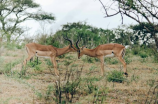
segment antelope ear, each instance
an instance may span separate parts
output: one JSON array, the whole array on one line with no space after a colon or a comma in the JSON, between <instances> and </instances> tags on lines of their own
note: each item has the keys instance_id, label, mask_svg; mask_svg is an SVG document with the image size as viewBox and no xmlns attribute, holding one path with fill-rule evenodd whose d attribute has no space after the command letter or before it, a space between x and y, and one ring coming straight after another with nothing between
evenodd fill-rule
<instances>
[{"instance_id":1,"label":"antelope ear","mask_svg":"<svg viewBox=\"0 0 158 104\"><path fill-rule=\"evenodd\" d=\"M73 48L70 44L69 47L69 48Z\"/></svg>"},{"instance_id":2,"label":"antelope ear","mask_svg":"<svg viewBox=\"0 0 158 104\"><path fill-rule=\"evenodd\" d=\"M82 46L81 48L83 51L84 46Z\"/></svg>"},{"instance_id":3,"label":"antelope ear","mask_svg":"<svg viewBox=\"0 0 158 104\"><path fill-rule=\"evenodd\" d=\"M88 48L86 46L82 46L81 49L83 50L84 48Z\"/></svg>"}]
</instances>

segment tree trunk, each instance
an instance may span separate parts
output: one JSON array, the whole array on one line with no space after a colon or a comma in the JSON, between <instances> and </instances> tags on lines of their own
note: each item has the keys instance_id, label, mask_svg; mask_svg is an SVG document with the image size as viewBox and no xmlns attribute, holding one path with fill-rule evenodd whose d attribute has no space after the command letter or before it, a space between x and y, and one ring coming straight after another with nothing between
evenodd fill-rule
<instances>
[{"instance_id":1,"label":"tree trunk","mask_svg":"<svg viewBox=\"0 0 158 104\"><path fill-rule=\"evenodd\" d=\"M9 34L7 34L7 43L10 43L11 39L11 35Z\"/></svg>"},{"instance_id":2,"label":"tree trunk","mask_svg":"<svg viewBox=\"0 0 158 104\"><path fill-rule=\"evenodd\" d=\"M154 38L156 46L157 50L158 48L158 36L157 38L156 34L154 34Z\"/></svg>"}]
</instances>

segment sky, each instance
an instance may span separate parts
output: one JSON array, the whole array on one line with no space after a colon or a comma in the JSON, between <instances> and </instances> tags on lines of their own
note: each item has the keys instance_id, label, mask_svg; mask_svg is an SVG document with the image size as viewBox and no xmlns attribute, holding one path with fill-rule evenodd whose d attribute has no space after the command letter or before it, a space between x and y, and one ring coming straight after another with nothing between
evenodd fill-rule
<instances>
[{"instance_id":1,"label":"sky","mask_svg":"<svg viewBox=\"0 0 158 104\"><path fill-rule=\"evenodd\" d=\"M88 25L91 25L95 27L106 29L110 29L117 28L120 24L121 26L121 18L119 15L117 16L112 17L108 18L104 18L104 12L102 6L99 1L100 0L33 0L37 3L41 5L41 9L46 12L51 13L53 13L56 19L53 23L49 24L42 24L41 22L29 21L25 24L26 26L30 28L30 31L28 32L30 35L34 35L42 31L43 30L47 31L47 30L51 31L50 30L55 33L56 31L61 29L64 24L76 22L87 22ZM124 24L133 24L134 21L127 17L125 18L124 19ZM43 28L45 29L42 29Z\"/></svg>"}]
</instances>

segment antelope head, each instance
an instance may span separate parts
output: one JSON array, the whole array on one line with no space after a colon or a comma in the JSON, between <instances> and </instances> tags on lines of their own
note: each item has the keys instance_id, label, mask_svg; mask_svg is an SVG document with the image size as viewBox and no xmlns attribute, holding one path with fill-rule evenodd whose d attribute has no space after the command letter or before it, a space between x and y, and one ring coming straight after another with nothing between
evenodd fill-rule
<instances>
[{"instance_id":1,"label":"antelope head","mask_svg":"<svg viewBox=\"0 0 158 104\"><path fill-rule=\"evenodd\" d=\"M78 59L80 59L84 54L84 50L86 47L85 46L79 47L78 45L79 41L79 37L76 43L77 51L78 55Z\"/></svg>"},{"instance_id":2,"label":"antelope head","mask_svg":"<svg viewBox=\"0 0 158 104\"><path fill-rule=\"evenodd\" d=\"M79 49L75 49L77 48L73 45L71 40L69 39L68 38L66 33L66 37L63 36L64 39L70 42L69 49L70 52L75 52Z\"/></svg>"}]
</instances>

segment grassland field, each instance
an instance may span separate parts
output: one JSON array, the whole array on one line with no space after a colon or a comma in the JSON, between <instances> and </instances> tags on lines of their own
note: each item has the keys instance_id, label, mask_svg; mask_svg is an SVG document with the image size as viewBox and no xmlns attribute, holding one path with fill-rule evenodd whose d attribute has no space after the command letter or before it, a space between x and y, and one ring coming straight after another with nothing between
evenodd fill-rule
<instances>
[{"instance_id":1,"label":"grassland field","mask_svg":"<svg viewBox=\"0 0 158 104\"><path fill-rule=\"evenodd\" d=\"M122 68L122 64L115 58L105 58L105 64L104 68L105 72L104 76L101 76L100 71L100 63L97 59L93 58L89 58L88 56L84 56L80 59L77 59L77 53L68 53L61 57L56 58L58 65L58 69L60 72L60 77L55 76L52 64L48 59L39 58L39 63L41 64L36 65L36 62L28 63L27 67L22 69L22 62L27 56L25 49L12 49L12 50L5 48L1 54L0 59L0 104L55 104L60 102L63 104L73 103L74 104L158 104L158 64L153 61L153 55L146 58L141 58L140 56L136 56L129 53L125 57L128 62L127 65L128 77L123 76L123 79L121 79L121 82L113 81L108 81L108 77L110 73L116 71L123 72ZM36 60L36 58L33 59Z\"/></svg>"}]
</instances>

